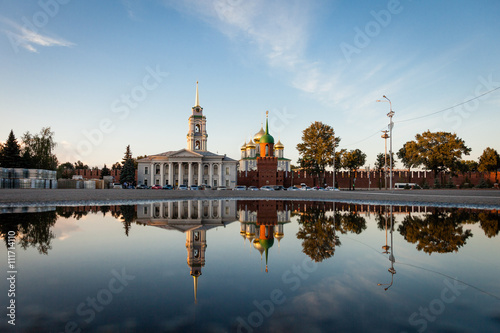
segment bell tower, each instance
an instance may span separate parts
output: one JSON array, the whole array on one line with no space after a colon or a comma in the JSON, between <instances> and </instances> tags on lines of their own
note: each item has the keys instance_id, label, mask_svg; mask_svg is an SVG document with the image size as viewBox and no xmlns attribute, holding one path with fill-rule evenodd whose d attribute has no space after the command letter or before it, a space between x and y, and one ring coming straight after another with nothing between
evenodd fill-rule
<instances>
[{"instance_id":1,"label":"bell tower","mask_svg":"<svg viewBox=\"0 0 500 333\"><path fill-rule=\"evenodd\" d=\"M195 106L192 107L192 115L189 117L188 122L187 147L188 150L199 151L207 151L207 138L208 136L206 130L206 119L203 113L203 108L199 104L198 81L196 83L196 93Z\"/></svg>"},{"instance_id":2,"label":"bell tower","mask_svg":"<svg viewBox=\"0 0 500 333\"><path fill-rule=\"evenodd\" d=\"M190 275L193 276L194 290L194 294L195 302L197 302L198 277L202 275L201 269L205 264L206 238L206 230L201 230L191 230L186 233L187 264L190 268Z\"/></svg>"}]
</instances>

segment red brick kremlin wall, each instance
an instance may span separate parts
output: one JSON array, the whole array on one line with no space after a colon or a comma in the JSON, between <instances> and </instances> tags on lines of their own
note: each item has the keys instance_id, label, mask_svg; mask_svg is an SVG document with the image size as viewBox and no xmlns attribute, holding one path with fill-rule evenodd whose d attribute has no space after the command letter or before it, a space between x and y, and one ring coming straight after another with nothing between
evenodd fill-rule
<instances>
[{"instance_id":1,"label":"red brick kremlin wall","mask_svg":"<svg viewBox=\"0 0 500 333\"><path fill-rule=\"evenodd\" d=\"M311 174L304 171L291 172L266 170L262 175L257 171L252 171L246 172L242 171L238 173L238 185L255 186L260 187L264 185L281 185L285 187L289 187L293 185L299 186L302 182L311 187L318 186L332 186L333 178L333 172L325 172L325 182L321 184L321 179L315 174ZM393 184L410 182L419 184L421 186L425 183L431 187L434 185L434 174L430 171L393 171ZM355 188L369 188L369 183L368 172L364 171L359 171L353 174L346 171L337 171L335 178L338 187L347 189L355 177ZM495 173L482 173L477 172L463 174L459 173L457 177L451 177L451 182L455 185L462 185L467 181L474 186L478 184L482 178L489 179L491 183L495 183ZM384 188L384 172L370 171L371 188ZM450 180L450 174L436 176L440 183L446 185ZM387 186L389 186L389 178L387 178ZM277 183L271 183L275 179ZM411 178L409 182L409 175Z\"/></svg>"},{"instance_id":2,"label":"red brick kremlin wall","mask_svg":"<svg viewBox=\"0 0 500 333\"><path fill-rule=\"evenodd\" d=\"M94 179L100 179L101 177L101 170L99 169L76 169L78 170L73 170L75 171L74 175L81 175L85 180ZM119 182L121 170L110 170L110 176L114 177L115 182ZM137 171L136 169L135 180L137 184Z\"/></svg>"}]
</instances>

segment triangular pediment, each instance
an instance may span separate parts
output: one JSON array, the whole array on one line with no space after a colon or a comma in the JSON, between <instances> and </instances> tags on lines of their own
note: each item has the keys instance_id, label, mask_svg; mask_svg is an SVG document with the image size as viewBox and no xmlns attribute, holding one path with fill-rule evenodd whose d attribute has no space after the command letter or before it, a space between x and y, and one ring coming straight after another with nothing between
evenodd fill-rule
<instances>
[{"instance_id":1,"label":"triangular pediment","mask_svg":"<svg viewBox=\"0 0 500 333\"><path fill-rule=\"evenodd\" d=\"M175 152L169 155L169 158L182 158L187 157L196 158L200 158L204 156L193 151L185 149L181 149L181 150Z\"/></svg>"}]
</instances>

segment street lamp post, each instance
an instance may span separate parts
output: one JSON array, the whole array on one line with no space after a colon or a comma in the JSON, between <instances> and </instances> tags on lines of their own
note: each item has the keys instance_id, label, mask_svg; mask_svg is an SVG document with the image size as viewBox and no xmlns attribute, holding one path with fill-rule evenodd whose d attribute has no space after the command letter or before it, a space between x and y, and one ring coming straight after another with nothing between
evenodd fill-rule
<instances>
[{"instance_id":1,"label":"street lamp post","mask_svg":"<svg viewBox=\"0 0 500 333\"><path fill-rule=\"evenodd\" d=\"M386 133L389 131L385 130L381 132L385 133L382 136L385 142L384 161L384 187L386 191L387 189L387 138L389 138L388 134Z\"/></svg>"},{"instance_id":2,"label":"street lamp post","mask_svg":"<svg viewBox=\"0 0 500 333\"><path fill-rule=\"evenodd\" d=\"M392 109L392 103L389 98L387 98L384 94L383 97L384 98L389 102L390 106L390 112L386 115L388 116L390 120L389 125L389 129L390 135L389 133L390 145L390 188L392 191L393 187L393 182L392 184L393 179L393 175L392 156L392 131L394 124L392 120L392 116L393 117L395 113ZM382 100L381 100L377 100L377 102L386 102Z\"/></svg>"},{"instance_id":3,"label":"street lamp post","mask_svg":"<svg viewBox=\"0 0 500 333\"><path fill-rule=\"evenodd\" d=\"M335 166L336 154L335 149L336 141L335 141L333 149L333 185L332 185L334 190L335 188Z\"/></svg>"}]
</instances>

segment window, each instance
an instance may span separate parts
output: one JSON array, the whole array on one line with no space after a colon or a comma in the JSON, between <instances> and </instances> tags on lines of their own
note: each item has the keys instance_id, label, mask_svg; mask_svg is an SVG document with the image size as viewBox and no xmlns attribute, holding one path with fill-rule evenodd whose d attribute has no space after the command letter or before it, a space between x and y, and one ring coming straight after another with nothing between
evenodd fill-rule
<instances>
[{"instance_id":1,"label":"window","mask_svg":"<svg viewBox=\"0 0 500 333\"><path fill-rule=\"evenodd\" d=\"M146 179L144 179L144 185L148 186L148 180Z\"/></svg>"},{"instance_id":2,"label":"window","mask_svg":"<svg viewBox=\"0 0 500 333\"><path fill-rule=\"evenodd\" d=\"M195 132L198 133L200 132L200 126L198 123L195 127Z\"/></svg>"},{"instance_id":3,"label":"window","mask_svg":"<svg viewBox=\"0 0 500 333\"><path fill-rule=\"evenodd\" d=\"M198 141L196 141L195 146L195 150L200 150L200 142Z\"/></svg>"},{"instance_id":4,"label":"window","mask_svg":"<svg viewBox=\"0 0 500 333\"><path fill-rule=\"evenodd\" d=\"M229 167L226 167L226 175L229 175Z\"/></svg>"},{"instance_id":5,"label":"window","mask_svg":"<svg viewBox=\"0 0 500 333\"><path fill-rule=\"evenodd\" d=\"M156 167L155 171L157 175L160 174L160 165L156 165Z\"/></svg>"},{"instance_id":6,"label":"window","mask_svg":"<svg viewBox=\"0 0 500 333\"><path fill-rule=\"evenodd\" d=\"M143 211L144 215L147 215L148 213L148 207L146 206L144 206L144 210Z\"/></svg>"},{"instance_id":7,"label":"window","mask_svg":"<svg viewBox=\"0 0 500 333\"><path fill-rule=\"evenodd\" d=\"M149 170L149 168L147 167L145 167L145 172L143 173L148 174Z\"/></svg>"}]
</instances>

